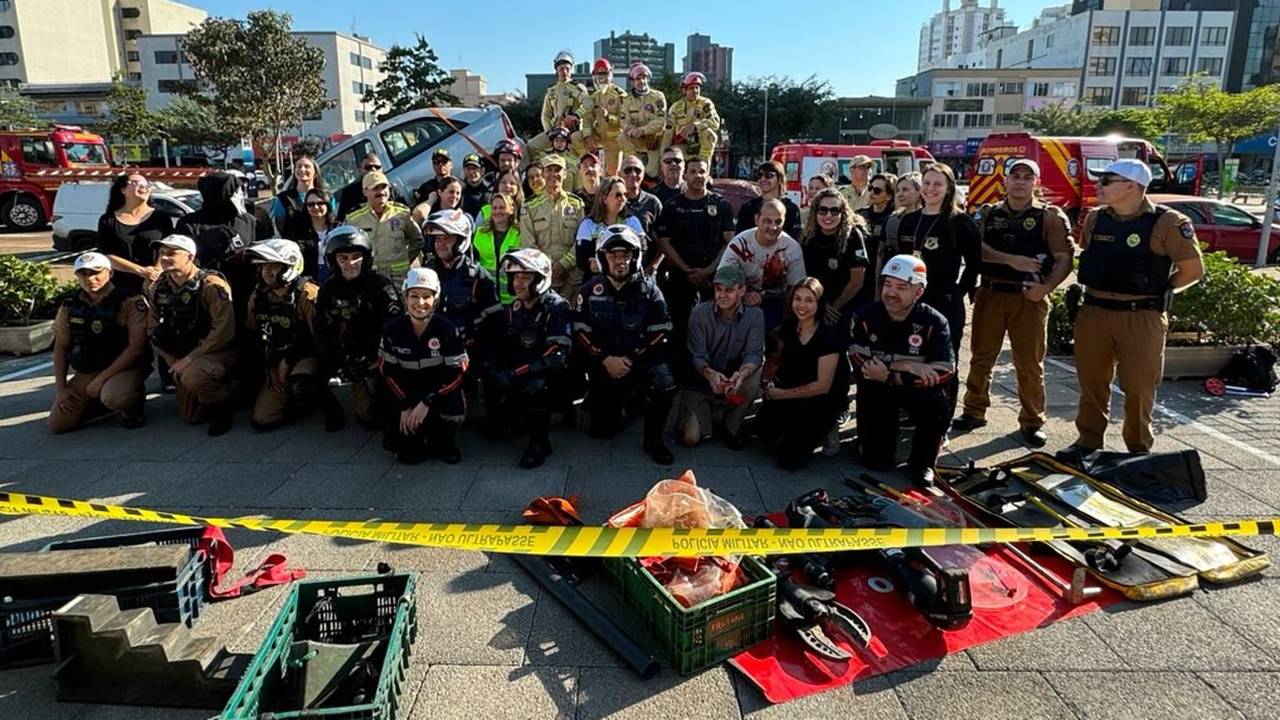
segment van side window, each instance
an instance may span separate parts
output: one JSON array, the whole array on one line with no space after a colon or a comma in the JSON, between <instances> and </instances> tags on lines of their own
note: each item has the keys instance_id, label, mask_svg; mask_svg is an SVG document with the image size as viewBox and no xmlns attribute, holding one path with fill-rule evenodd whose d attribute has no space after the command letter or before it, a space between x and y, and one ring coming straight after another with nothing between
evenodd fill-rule
<instances>
[{"instance_id":1,"label":"van side window","mask_svg":"<svg viewBox=\"0 0 1280 720\"><path fill-rule=\"evenodd\" d=\"M1086 170L1090 178L1096 180L1116 158L1096 158L1092 157L1086 159Z\"/></svg>"},{"instance_id":2,"label":"van side window","mask_svg":"<svg viewBox=\"0 0 1280 720\"><path fill-rule=\"evenodd\" d=\"M452 130L437 118L417 118L382 132L380 137L389 154L392 166L397 166L418 155L439 142L448 135L452 134ZM455 125L461 126L464 124L455 121Z\"/></svg>"},{"instance_id":3,"label":"van side window","mask_svg":"<svg viewBox=\"0 0 1280 720\"><path fill-rule=\"evenodd\" d=\"M787 182L799 182L799 163L793 161L785 163L785 178Z\"/></svg>"},{"instance_id":4,"label":"van side window","mask_svg":"<svg viewBox=\"0 0 1280 720\"><path fill-rule=\"evenodd\" d=\"M372 144L366 140L354 144L350 147L326 159L320 168L320 173L324 180L326 187L336 190L343 188L360 177L360 164L365 156L373 150Z\"/></svg>"},{"instance_id":5,"label":"van side window","mask_svg":"<svg viewBox=\"0 0 1280 720\"><path fill-rule=\"evenodd\" d=\"M57 165L52 142L45 139L30 138L22 140L22 150L24 163L53 166Z\"/></svg>"}]
</instances>

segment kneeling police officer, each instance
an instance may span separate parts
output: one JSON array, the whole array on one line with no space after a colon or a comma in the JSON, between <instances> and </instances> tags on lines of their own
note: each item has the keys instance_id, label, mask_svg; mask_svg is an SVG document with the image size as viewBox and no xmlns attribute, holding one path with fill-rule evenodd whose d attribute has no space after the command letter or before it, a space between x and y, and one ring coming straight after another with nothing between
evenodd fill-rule
<instances>
[{"instance_id":1,"label":"kneeling police officer","mask_svg":"<svg viewBox=\"0 0 1280 720\"><path fill-rule=\"evenodd\" d=\"M441 295L441 283L435 271L429 268L411 268L403 282L406 313L384 326L379 351L381 373L390 396L384 428L384 447L394 452L399 463L414 464L435 452L445 463L454 464L461 462L461 453L456 443L457 432L467 412L463 386L469 358L457 328L437 308Z\"/></svg>"},{"instance_id":2,"label":"kneeling police officer","mask_svg":"<svg viewBox=\"0 0 1280 720\"><path fill-rule=\"evenodd\" d=\"M552 266L550 258L532 247L507 252L500 265L514 299L503 315L503 336L491 367L485 395L486 415L497 433L505 434L518 427L527 430L529 438L527 447L519 461L521 468L539 467L551 452L549 429L553 397L563 386L564 370L571 348L571 310L566 300L551 288Z\"/></svg>"},{"instance_id":3,"label":"kneeling police officer","mask_svg":"<svg viewBox=\"0 0 1280 720\"><path fill-rule=\"evenodd\" d=\"M113 273L108 257L90 251L78 257L73 265L81 291L61 305L53 325L55 339L53 357L56 396L49 418L49 429L56 434L79 427L96 406L119 412L122 426L131 430L145 425L143 406L145 401L144 382L150 371L151 355L146 333L147 305L142 296L112 282ZM75 376L67 378L68 366L75 371Z\"/></svg>"},{"instance_id":4,"label":"kneeling police officer","mask_svg":"<svg viewBox=\"0 0 1280 720\"><path fill-rule=\"evenodd\" d=\"M612 437L622 429L624 404L630 395L637 392L646 396L643 448L655 462L666 465L675 460L661 435L677 388L666 354L666 344L672 325L663 296L653 279L641 272L642 241L627 225L614 224L603 230L597 240L596 257L603 272L584 284L578 300L574 329L578 344L589 360L589 388L586 405L591 418L591 433L597 437Z\"/></svg>"},{"instance_id":5,"label":"kneeling police officer","mask_svg":"<svg viewBox=\"0 0 1280 720\"><path fill-rule=\"evenodd\" d=\"M301 277L304 260L300 247L293 241L275 238L251 245L246 252L252 263L259 266L259 282L249 300L246 324L265 373L265 381L255 400L251 421L255 429L266 430L281 425L290 417L304 414L320 402L325 415L325 430L331 432L343 428L344 421L342 409L329 389L327 377L322 373L313 338L316 303L319 287L311 278Z\"/></svg>"},{"instance_id":6,"label":"kneeling police officer","mask_svg":"<svg viewBox=\"0 0 1280 720\"><path fill-rule=\"evenodd\" d=\"M355 226L343 225L331 230L325 240L325 260L331 274L319 290L314 337L324 379L336 375L351 384L356 419L364 427L371 429L378 427L378 414L375 407L379 375L376 370L382 327L404 313L400 293L389 278L374 271L372 246L365 232Z\"/></svg>"}]
</instances>

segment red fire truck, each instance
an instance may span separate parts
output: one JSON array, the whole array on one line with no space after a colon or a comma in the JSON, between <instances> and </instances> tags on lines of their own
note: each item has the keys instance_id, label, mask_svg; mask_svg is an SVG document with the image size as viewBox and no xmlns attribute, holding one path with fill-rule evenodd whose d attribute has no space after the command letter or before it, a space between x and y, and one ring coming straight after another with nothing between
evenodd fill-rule
<instances>
[{"instance_id":1,"label":"red fire truck","mask_svg":"<svg viewBox=\"0 0 1280 720\"><path fill-rule=\"evenodd\" d=\"M818 174L825 174L836 179L849 178L849 161L857 155L866 155L877 163L874 172L888 172L900 175L913 171L923 171L935 160L927 149L903 140L876 140L867 145L796 143L781 144L772 148L771 159L782 163L785 171L787 196L801 206L807 205L806 189L809 179Z\"/></svg>"},{"instance_id":2,"label":"red fire truck","mask_svg":"<svg viewBox=\"0 0 1280 720\"><path fill-rule=\"evenodd\" d=\"M108 181L127 168L112 165L110 152L102 137L76 126L55 125L49 130L0 131L0 224L19 230L39 229L48 222L57 190L64 181ZM177 185L193 185L199 177L211 172L210 168L129 167L127 171L139 173L150 179Z\"/></svg>"}]
</instances>

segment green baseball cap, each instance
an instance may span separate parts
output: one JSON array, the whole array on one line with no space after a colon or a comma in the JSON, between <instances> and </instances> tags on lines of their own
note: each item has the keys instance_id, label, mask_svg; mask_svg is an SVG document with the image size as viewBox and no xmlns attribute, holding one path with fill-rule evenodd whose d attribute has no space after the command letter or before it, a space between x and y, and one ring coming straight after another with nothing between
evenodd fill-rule
<instances>
[{"instance_id":1,"label":"green baseball cap","mask_svg":"<svg viewBox=\"0 0 1280 720\"><path fill-rule=\"evenodd\" d=\"M736 265L722 265L717 270L714 277L714 283L729 287L733 287L745 285L746 280L745 275L742 269Z\"/></svg>"}]
</instances>

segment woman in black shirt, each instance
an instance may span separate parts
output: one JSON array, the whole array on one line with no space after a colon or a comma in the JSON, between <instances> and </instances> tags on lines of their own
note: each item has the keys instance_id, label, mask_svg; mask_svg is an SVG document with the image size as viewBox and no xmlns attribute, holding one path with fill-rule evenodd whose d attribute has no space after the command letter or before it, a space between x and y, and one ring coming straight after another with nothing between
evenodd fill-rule
<instances>
[{"instance_id":1,"label":"woman in black shirt","mask_svg":"<svg viewBox=\"0 0 1280 720\"><path fill-rule=\"evenodd\" d=\"M174 232L173 218L151 206L149 202L151 187L149 181L141 175L125 173L117 176L111 184L106 211L99 219L97 233L97 246L99 251L108 256L115 272L114 284L133 291L140 291L144 282L155 280L161 273L151 244Z\"/></svg>"},{"instance_id":2,"label":"woman in black shirt","mask_svg":"<svg viewBox=\"0 0 1280 720\"><path fill-rule=\"evenodd\" d=\"M896 208L894 200L897 186L897 177L890 173L880 173L872 176L869 182L870 205L859 210L859 214L867 224L868 230L866 242L867 266L868 277L853 300L853 307L855 311L877 299L877 284L874 279L879 276L879 267L883 260L891 256L886 250L886 224Z\"/></svg>"},{"instance_id":3,"label":"woman in black shirt","mask_svg":"<svg viewBox=\"0 0 1280 720\"><path fill-rule=\"evenodd\" d=\"M942 164L933 164L922 176L921 188L922 208L904 215L899 225L899 252L913 253L924 260L928 270L928 284L921 301L942 313L949 322L952 344L958 356L965 323L964 295L972 295L976 286L981 252L981 239L977 223L956 204L955 178L950 168Z\"/></svg>"},{"instance_id":4,"label":"woman in black shirt","mask_svg":"<svg viewBox=\"0 0 1280 720\"><path fill-rule=\"evenodd\" d=\"M836 189L824 189L815 194L810 203L810 213L800 241L803 251L805 269L809 275L819 280L828 295L822 319L824 324L835 327L838 332L847 332L854 299L858 294L866 281L868 262L865 246L866 226L861 216L851 211L847 202Z\"/></svg>"},{"instance_id":5,"label":"woman in black shirt","mask_svg":"<svg viewBox=\"0 0 1280 720\"><path fill-rule=\"evenodd\" d=\"M322 282L326 278L316 276L320 268L321 245L326 234L337 224L330 195L327 191L319 188L312 188L304 194L304 207L309 221L305 224L299 222L291 223L286 238L297 242L302 252L304 260L303 276Z\"/></svg>"},{"instance_id":6,"label":"woman in black shirt","mask_svg":"<svg viewBox=\"0 0 1280 720\"><path fill-rule=\"evenodd\" d=\"M811 458L814 448L821 444L841 412L847 411L850 371L847 356L847 344L833 328L821 322L819 316L823 287L816 278L806 277L792 292L791 305L793 316L785 319L776 334L780 345L779 365L764 389L764 400L751 432L760 441L778 440L778 464L790 470L801 468Z\"/></svg>"}]
</instances>

